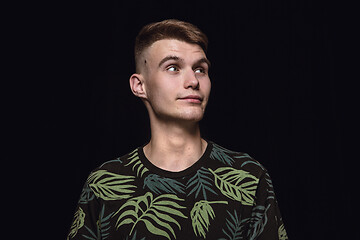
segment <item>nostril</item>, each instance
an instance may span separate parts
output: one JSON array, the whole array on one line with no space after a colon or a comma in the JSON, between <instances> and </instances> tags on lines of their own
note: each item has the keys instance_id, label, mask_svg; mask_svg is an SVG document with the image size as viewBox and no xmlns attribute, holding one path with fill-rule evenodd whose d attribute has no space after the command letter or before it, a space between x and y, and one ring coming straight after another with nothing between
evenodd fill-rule
<instances>
[{"instance_id":1,"label":"nostril","mask_svg":"<svg viewBox=\"0 0 360 240\"><path fill-rule=\"evenodd\" d=\"M198 89L200 84L198 79L197 78L195 74L194 73L191 77L190 76L186 82L185 80L185 86L186 88L190 88L190 87L194 89Z\"/></svg>"},{"instance_id":2,"label":"nostril","mask_svg":"<svg viewBox=\"0 0 360 240\"><path fill-rule=\"evenodd\" d=\"M187 88L198 89L199 89L200 85L199 81L189 81L186 85L185 87Z\"/></svg>"}]
</instances>

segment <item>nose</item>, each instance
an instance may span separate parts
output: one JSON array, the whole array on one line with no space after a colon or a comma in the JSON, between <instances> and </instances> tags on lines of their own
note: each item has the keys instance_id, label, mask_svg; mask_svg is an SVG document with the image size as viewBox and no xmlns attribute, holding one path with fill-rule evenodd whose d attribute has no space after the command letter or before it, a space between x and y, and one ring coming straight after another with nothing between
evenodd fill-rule
<instances>
[{"instance_id":1,"label":"nose","mask_svg":"<svg viewBox=\"0 0 360 240\"><path fill-rule=\"evenodd\" d=\"M186 72L185 76L184 86L186 89L191 88L195 90L199 89L200 85L199 81L196 76L195 72L192 69Z\"/></svg>"}]
</instances>

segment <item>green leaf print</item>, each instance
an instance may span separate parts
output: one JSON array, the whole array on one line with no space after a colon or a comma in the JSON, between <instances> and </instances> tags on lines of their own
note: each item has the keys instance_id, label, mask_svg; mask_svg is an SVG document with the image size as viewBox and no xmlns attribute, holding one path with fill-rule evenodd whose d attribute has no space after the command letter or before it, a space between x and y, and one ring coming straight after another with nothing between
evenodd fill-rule
<instances>
[{"instance_id":1,"label":"green leaf print","mask_svg":"<svg viewBox=\"0 0 360 240\"><path fill-rule=\"evenodd\" d=\"M175 194L180 193L184 193L184 186L182 183L170 178L160 177L159 175L153 174L149 174L144 180L144 188L147 187L153 192L157 194L164 193L173 193Z\"/></svg>"},{"instance_id":2,"label":"green leaf print","mask_svg":"<svg viewBox=\"0 0 360 240\"><path fill-rule=\"evenodd\" d=\"M207 200L207 192L210 192L216 195L219 195L212 189L213 183L213 179L211 178L211 174L206 168L202 167L196 172L196 174L188 180L186 187L187 190L192 189L188 192L187 196L189 196L194 193L195 193L195 200L199 195L201 193L204 200Z\"/></svg>"},{"instance_id":3,"label":"green leaf print","mask_svg":"<svg viewBox=\"0 0 360 240\"><path fill-rule=\"evenodd\" d=\"M105 216L105 206L104 204L99 214L99 218L97 222L97 229L96 233L91 229L86 226L84 227L87 229L88 233L88 235L83 234L82 236L90 240L96 240L100 239L104 240L108 238L110 233L107 231L111 228L110 223L110 219L113 214L113 212Z\"/></svg>"},{"instance_id":4,"label":"green leaf print","mask_svg":"<svg viewBox=\"0 0 360 240\"><path fill-rule=\"evenodd\" d=\"M106 165L110 163L120 163L121 165L122 162L121 157L118 157L118 158L108 161L104 162L102 165L101 164L99 168L102 168Z\"/></svg>"},{"instance_id":5,"label":"green leaf print","mask_svg":"<svg viewBox=\"0 0 360 240\"><path fill-rule=\"evenodd\" d=\"M213 146L213 148L210 155L210 158L218 160L223 163L230 166L234 163L234 159L230 156L228 155L235 152L233 152L228 150L214 143Z\"/></svg>"},{"instance_id":6,"label":"green leaf print","mask_svg":"<svg viewBox=\"0 0 360 240\"><path fill-rule=\"evenodd\" d=\"M82 190L82 192L80 196L79 203L82 204L86 204L91 201L95 198L95 196L93 192L90 188L88 184L86 182Z\"/></svg>"},{"instance_id":7,"label":"green leaf print","mask_svg":"<svg viewBox=\"0 0 360 240\"><path fill-rule=\"evenodd\" d=\"M229 218L226 219L226 229L222 229L223 233L225 234L227 238L222 238L218 240L238 240L243 239L244 233L245 228L246 230L246 224L249 220L249 218L244 218L246 219L241 220L241 217L239 218L238 214L234 208L234 214L232 214L228 211Z\"/></svg>"},{"instance_id":8,"label":"green leaf print","mask_svg":"<svg viewBox=\"0 0 360 240\"><path fill-rule=\"evenodd\" d=\"M142 163L139 157L138 153L138 149L135 149L134 151L130 153L128 159L130 160L125 166L133 165L132 168L133 171L136 171L136 173L138 177L142 177L144 173L146 173L148 170Z\"/></svg>"},{"instance_id":9,"label":"green leaf print","mask_svg":"<svg viewBox=\"0 0 360 240\"><path fill-rule=\"evenodd\" d=\"M210 204L216 204L214 203L223 204L228 204L228 202L226 201L214 201L210 202L203 200L200 201L195 203L190 213L192 224L193 230L196 236L200 236L204 238L206 237L206 233L205 230L208 231L210 223L210 218L214 220L215 214Z\"/></svg>"},{"instance_id":10,"label":"green leaf print","mask_svg":"<svg viewBox=\"0 0 360 240\"><path fill-rule=\"evenodd\" d=\"M142 239L139 239L136 237L137 233L137 231L135 231L131 239L129 239L129 236L127 236L125 240L141 240L145 240L145 237L141 238Z\"/></svg>"},{"instance_id":11,"label":"green leaf print","mask_svg":"<svg viewBox=\"0 0 360 240\"><path fill-rule=\"evenodd\" d=\"M279 227L278 232L279 240L287 240L288 238L287 233L285 229L284 224L281 224Z\"/></svg>"},{"instance_id":12,"label":"green leaf print","mask_svg":"<svg viewBox=\"0 0 360 240\"><path fill-rule=\"evenodd\" d=\"M269 204L267 208L266 209L265 206L262 206L260 205L253 208L251 217L249 221L249 229L250 229L248 233L247 239L252 240L254 240L258 238L258 237L263 231L268 220L267 215L266 213L270 206Z\"/></svg>"},{"instance_id":13,"label":"green leaf print","mask_svg":"<svg viewBox=\"0 0 360 240\"><path fill-rule=\"evenodd\" d=\"M133 198L128 200L114 215L114 216L122 212L118 218L116 224L117 229L123 225L128 224L132 224L130 236L138 223L143 222L145 225L148 231L155 235L163 236L171 240L170 232L175 239L176 237L173 227L169 224L175 224L181 231L181 226L178 221L174 217L188 218L178 209L182 209L187 208L178 204L177 201L185 201L172 194L164 194L154 198L152 192L147 192L145 195Z\"/></svg>"},{"instance_id":14,"label":"green leaf print","mask_svg":"<svg viewBox=\"0 0 360 240\"><path fill-rule=\"evenodd\" d=\"M244 205L252 206L254 202L254 199L259 179L252 175L248 172L242 170L238 170L231 167L221 167L214 171L210 169L208 170L215 176L215 183L216 187L220 190L222 194L229 198L240 202Z\"/></svg>"},{"instance_id":15,"label":"green leaf print","mask_svg":"<svg viewBox=\"0 0 360 240\"><path fill-rule=\"evenodd\" d=\"M110 220L114 212L110 213L109 214L105 216L105 205L103 205L102 209L100 212L98 223L98 224L100 227L100 229L101 239L105 240L106 239L109 237L109 232L107 231L111 228L110 224Z\"/></svg>"},{"instance_id":16,"label":"green leaf print","mask_svg":"<svg viewBox=\"0 0 360 240\"><path fill-rule=\"evenodd\" d=\"M77 211L75 213L73 223L72 223L68 237L68 239L75 237L75 236L80 228L84 226L85 214L81 207L79 207Z\"/></svg>"},{"instance_id":17,"label":"green leaf print","mask_svg":"<svg viewBox=\"0 0 360 240\"><path fill-rule=\"evenodd\" d=\"M105 170L97 170L91 174L88 178L88 182L89 186L93 191L96 196L104 200L117 200L130 198L132 196L129 194L133 193L136 186L129 183L134 181L135 176L129 176L116 174Z\"/></svg>"},{"instance_id":18,"label":"green leaf print","mask_svg":"<svg viewBox=\"0 0 360 240\"><path fill-rule=\"evenodd\" d=\"M242 152L240 156L238 152L237 152L229 150L214 143L213 146L213 148L210 155L210 158L215 159L227 165L232 166L235 161L235 159L248 158L252 158L247 154Z\"/></svg>"}]
</instances>

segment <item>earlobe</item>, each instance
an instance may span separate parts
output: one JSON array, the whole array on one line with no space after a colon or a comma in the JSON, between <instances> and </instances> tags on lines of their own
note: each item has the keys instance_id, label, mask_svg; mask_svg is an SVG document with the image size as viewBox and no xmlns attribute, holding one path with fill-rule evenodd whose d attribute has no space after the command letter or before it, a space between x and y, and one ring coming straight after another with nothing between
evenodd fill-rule
<instances>
[{"instance_id":1,"label":"earlobe","mask_svg":"<svg viewBox=\"0 0 360 240\"><path fill-rule=\"evenodd\" d=\"M144 86L144 80L142 75L140 74L136 74L136 73L132 75L131 76L129 80L131 90L135 96L142 98L146 98L146 92Z\"/></svg>"}]
</instances>

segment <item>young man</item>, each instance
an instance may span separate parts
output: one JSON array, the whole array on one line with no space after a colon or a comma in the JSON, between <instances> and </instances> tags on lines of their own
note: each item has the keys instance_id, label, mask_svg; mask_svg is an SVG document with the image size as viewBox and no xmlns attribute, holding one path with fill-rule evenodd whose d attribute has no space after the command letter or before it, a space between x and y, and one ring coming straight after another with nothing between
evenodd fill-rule
<instances>
[{"instance_id":1,"label":"young man","mask_svg":"<svg viewBox=\"0 0 360 240\"><path fill-rule=\"evenodd\" d=\"M208 72L210 63L206 56L208 40L204 33L192 24L176 20L167 20L145 26L137 36L135 44L136 73L130 77L130 86L134 95L142 99L149 113L151 129L151 140L145 145L124 156L105 163L90 174L82 192L69 234L68 239L236 239L288 239L275 197L271 180L265 168L247 154L228 150L212 142L202 139L199 128L199 122L202 118L210 95L211 84Z\"/></svg>"}]
</instances>

